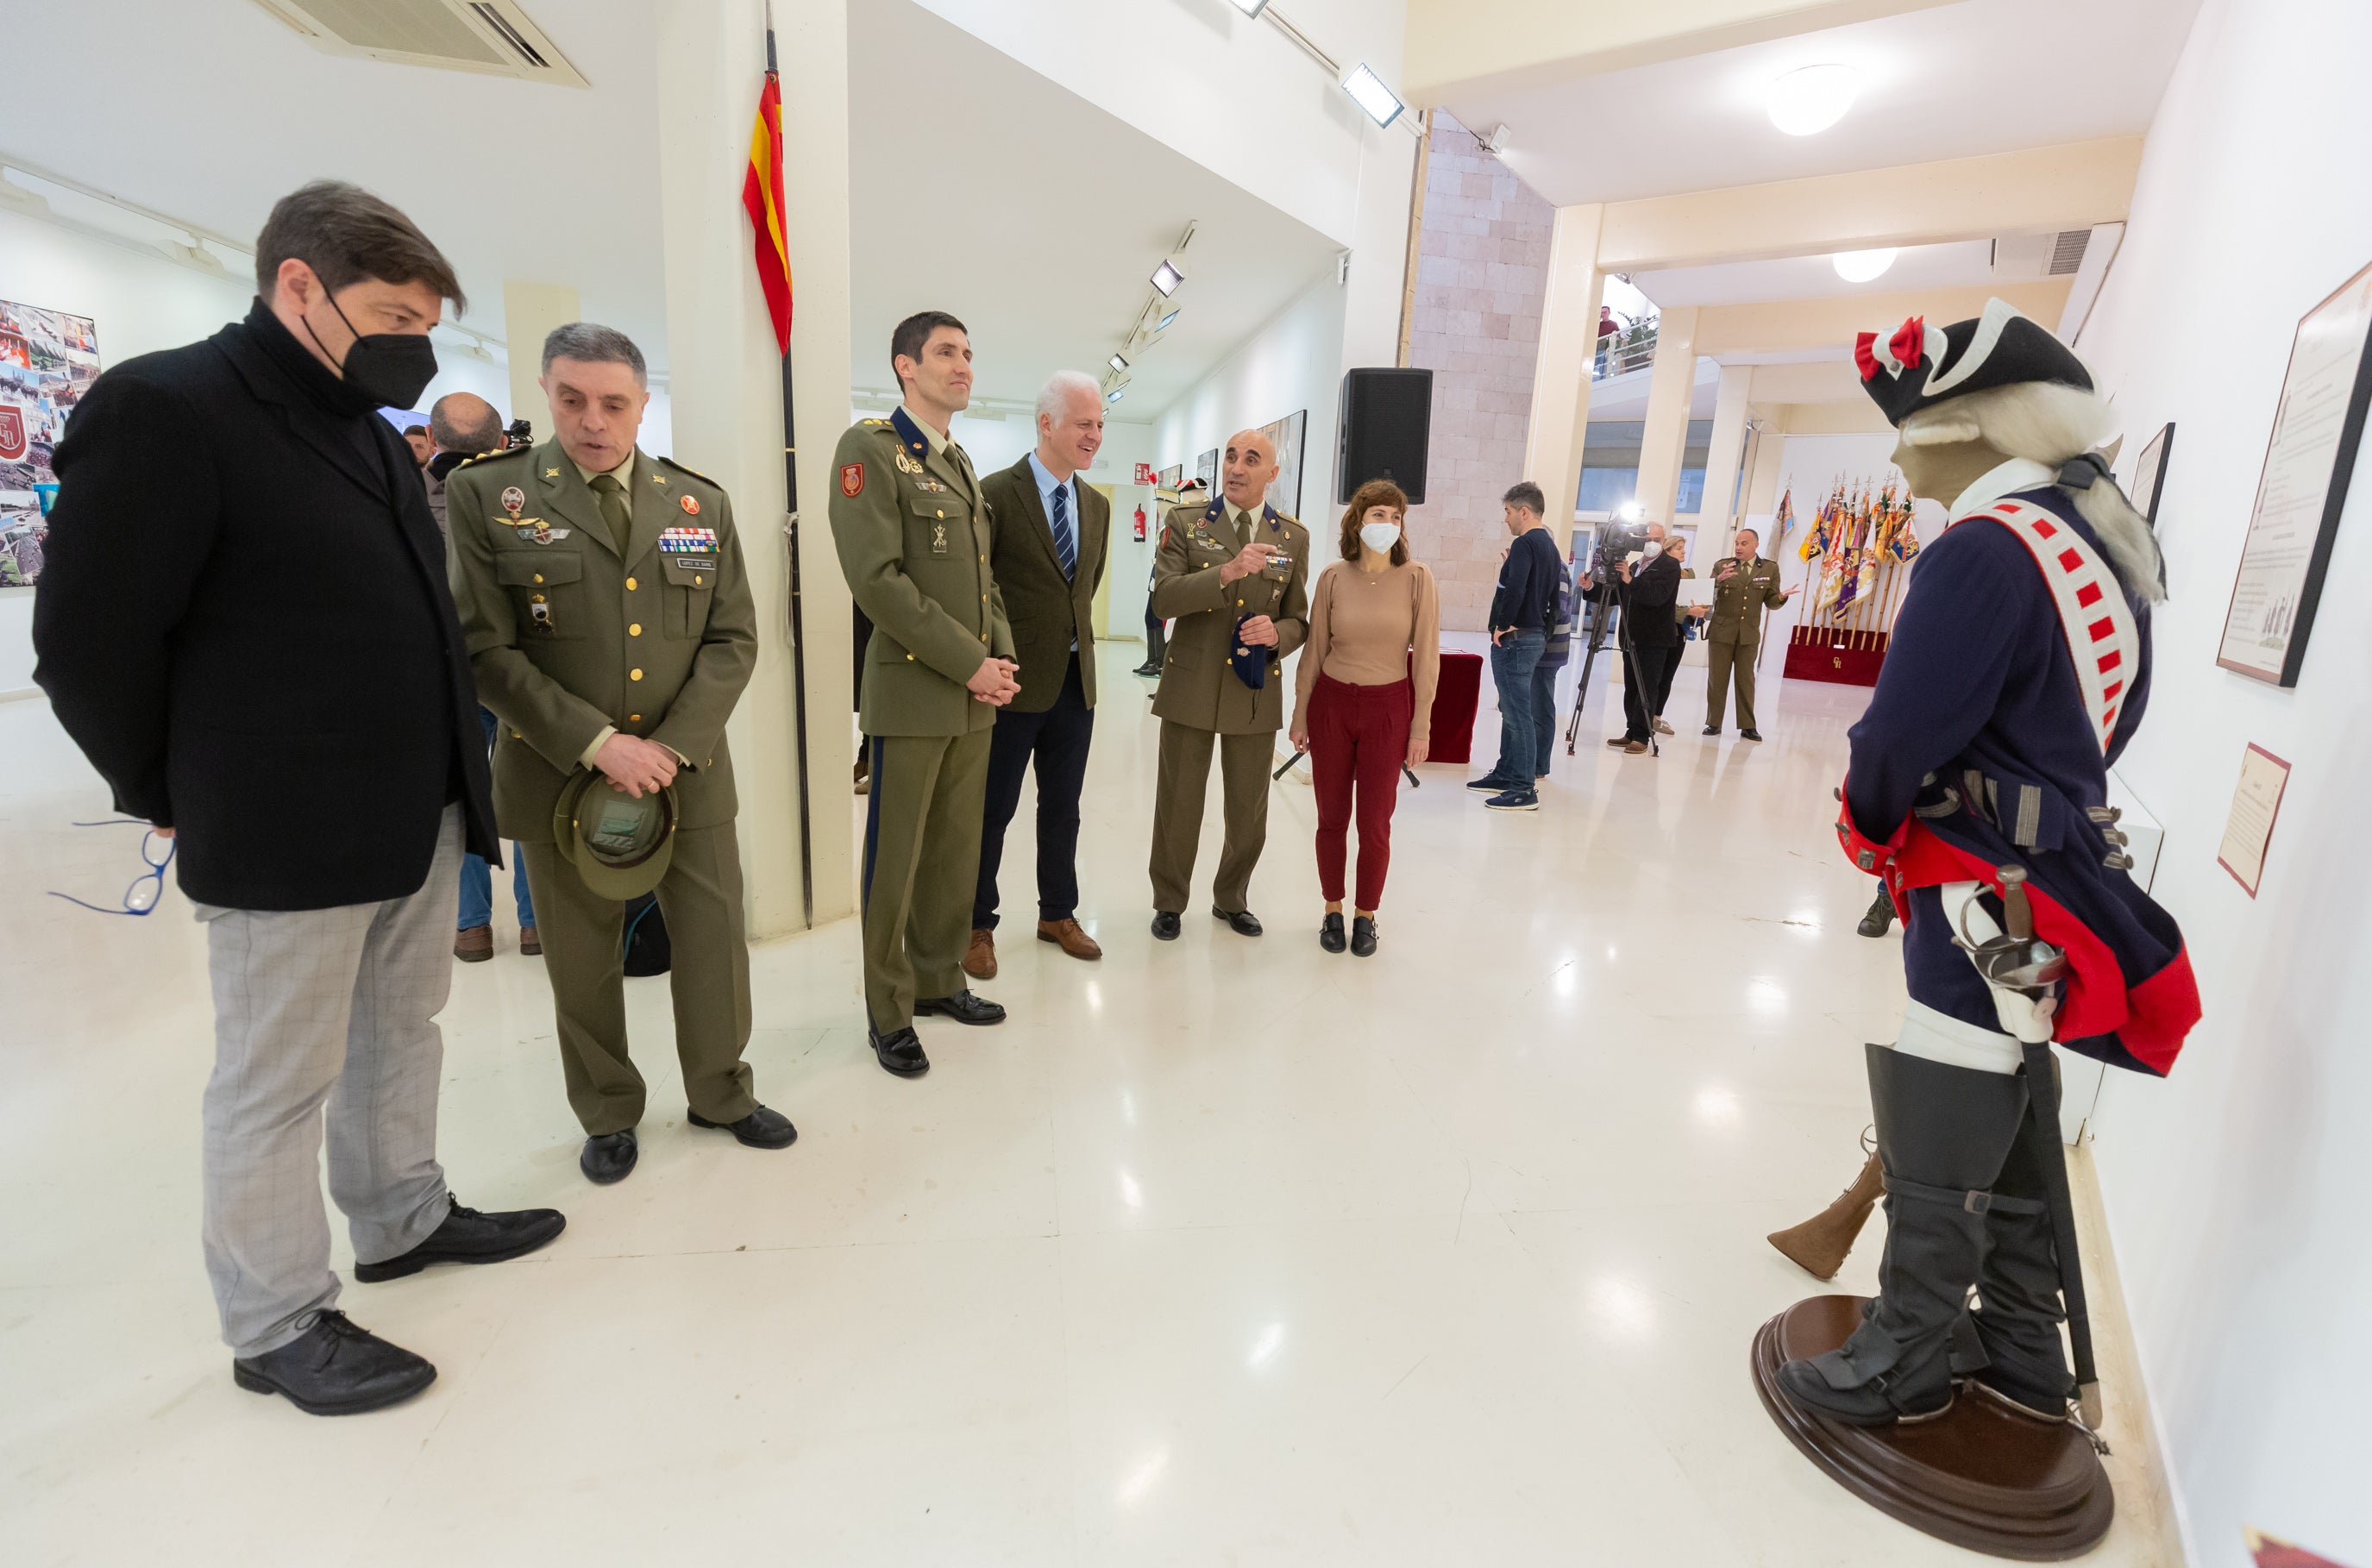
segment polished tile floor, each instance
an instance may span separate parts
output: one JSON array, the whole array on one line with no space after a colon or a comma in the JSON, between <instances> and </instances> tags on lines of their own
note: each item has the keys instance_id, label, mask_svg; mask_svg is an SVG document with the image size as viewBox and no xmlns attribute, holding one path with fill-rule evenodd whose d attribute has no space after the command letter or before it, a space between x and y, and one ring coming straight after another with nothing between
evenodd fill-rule
<instances>
[{"instance_id":1,"label":"polished tile floor","mask_svg":"<svg viewBox=\"0 0 2372 1568\"><path fill-rule=\"evenodd\" d=\"M852 924L756 949L758 1086L802 1131L793 1151L762 1155L684 1124L663 981L630 982L629 1010L654 1094L639 1171L606 1191L579 1179L542 971L499 925L497 961L458 970L447 1031L442 1153L464 1202L565 1208L568 1233L531 1260L347 1290L357 1320L435 1359L441 1379L405 1408L328 1423L233 1388L197 1252L197 1103L211 1052L201 936L178 892L149 920L103 919L43 896L52 888L107 903L137 869L136 829L66 825L108 815L106 796L37 701L0 704L0 1186L10 1195L0 1295L0 1556L9 1563L476 1564L744 1560L824 1564L1922 1564L1976 1561L1868 1511L1799 1458L1762 1412L1745 1372L1754 1326L1816 1286L1761 1239L1820 1206L1854 1173L1866 1109L1858 1043L1890 1029L1900 999L1895 945L1854 935L1871 887L1835 854L1830 796L1861 692L1765 679L1764 745L1697 737L1703 672L1683 669L1660 760L1607 752L1599 695L1535 816L1487 814L1446 765L1402 796L1381 954L1367 961L1319 949L1310 790L1278 784L1254 902L1269 935L1248 942L1192 911L1178 944L1152 941L1145 866L1157 737L1126 644L1108 649L1082 849L1084 919L1108 954L1092 967L1024 938L984 990L1013 1012L1001 1029L924 1023L936 1070L913 1084L881 1074L864 1047ZM2145 1509L2130 1508L2094 1561L2164 1562ZM1026 938L1032 847L1026 804L1007 850ZM1875 1229L1840 1283L1872 1288ZM2128 1496L2138 1444L2110 1461Z\"/></svg>"}]
</instances>

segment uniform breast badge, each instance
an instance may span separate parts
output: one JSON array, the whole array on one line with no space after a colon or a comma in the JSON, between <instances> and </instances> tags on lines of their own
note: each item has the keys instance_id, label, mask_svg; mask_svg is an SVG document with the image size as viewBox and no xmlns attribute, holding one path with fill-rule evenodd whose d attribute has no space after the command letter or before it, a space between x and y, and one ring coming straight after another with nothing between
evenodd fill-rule
<instances>
[{"instance_id":1,"label":"uniform breast badge","mask_svg":"<svg viewBox=\"0 0 2372 1568\"><path fill-rule=\"evenodd\" d=\"M932 551L933 555L944 555L949 552L947 528L944 523L935 523L933 527L934 534Z\"/></svg>"},{"instance_id":2,"label":"uniform breast badge","mask_svg":"<svg viewBox=\"0 0 2372 1568\"><path fill-rule=\"evenodd\" d=\"M539 594L531 597L529 608L531 627L536 633L548 635L552 630L549 605L543 595Z\"/></svg>"},{"instance_id":3,"label":"uniform breast badge","mask_svg":"<svg viewBox=\"0 0 2372 1568\"><path fill-rule=\"evenodd\" d=\"M697 516L701 509L698 498L689 494L680 496L680 505L684 513L690 516Z\"/></svg>"},{"instance_id":4,"label":"uniform breast badge","mask_svg":"<svg viewBox=\"0 0 2372 1568\"><path fill-rule=\"evenodd\" d=\"M718 547L715 529L707 527L671 527L662 530L659 540L659 548L663 553L706 556L713 555Z\"/></svg>"},{"instance_id":5,"label":"uniform breast badge","mask_svg":"<svg viewBox=\"0 0 2372 1568\"><path fill-rule=\"evenodd\" d=\"M516 519L523 509L526 498L521 487L514 485L506 488L500 494L500 505L512 518Z\"/></svg>"},{"instance_id":6,"label":"uniform breast badge","mask_svg":"<svg viewBox=\"0 0 2372 1568\"><path fill-rule=\"evenodd\" d=\"M541 518L517 518L512 523L513 530L523 542L544 545L566 539L573 530L566 528L552 528Z\"/></svg>"},{"instance_id":7,"label":"uniform breast badge","mask_svg":"<svg viewBox=\"0 0 2372 1568\"><path fill-rule=\"evenodd\" d=\"M923 464L909 457L902 447L893 454L893 459L899 471L913 474L922 474L924 470Z\"/></svg>"}]
</instances>

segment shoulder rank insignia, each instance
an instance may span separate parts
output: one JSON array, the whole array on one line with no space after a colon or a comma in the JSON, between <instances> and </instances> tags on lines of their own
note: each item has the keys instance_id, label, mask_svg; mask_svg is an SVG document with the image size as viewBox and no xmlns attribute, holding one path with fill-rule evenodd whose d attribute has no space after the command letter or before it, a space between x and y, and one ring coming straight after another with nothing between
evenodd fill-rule
<instances>
[{"instance_id":1,"label":"shoulder rank insignia","mask_svg":"<svg viewBox=\"0 0 2372 1568\"><path fill-rule=\"evenodd\" d=\"M690 468L671 457L662 456L656 460L687 476L720 489L724 488L711 478Z\"/></svg>"},{"instance_id":2,"label":"shoulder rank insignia","mask_svg":"<svg viewBox=\"0 0 2372 1568\"><path fill-rule=\"evenodd\" d=\"M506 447L471 456L455 466L455 470L522 454L532 449L524 447Z\"/></svg>"}]
</instances>

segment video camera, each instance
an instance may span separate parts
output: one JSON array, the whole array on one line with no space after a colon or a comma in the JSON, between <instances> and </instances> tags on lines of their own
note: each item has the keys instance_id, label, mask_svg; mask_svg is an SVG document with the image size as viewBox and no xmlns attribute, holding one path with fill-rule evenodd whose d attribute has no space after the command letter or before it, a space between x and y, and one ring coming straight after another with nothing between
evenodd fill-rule
<instances>
[{"instance_id":1,"label":"video camera","mask_svg":"<svg viewBox=\"0 0 2372 1568\"><path fill-rule=\"evenodd\" d=\"M530 422L523 417L514 420L508 426L506 433L507 448L515 448L533 445Z\"/></svg>"},{"instance_id":2,"label":"video camera","mask_svg":"<svg viewBox=\"0 0 2372 1568\"><path fill-rule=\"evenodd\" d=\"M1589 569L1594 579L1601 583L1615 579L1621 564L1632 555L1644 550L1648 541L1647 525L1643 522L1610 522L1600 528L1596 537L1594 559Z\"/></svg>"}]
</instances>

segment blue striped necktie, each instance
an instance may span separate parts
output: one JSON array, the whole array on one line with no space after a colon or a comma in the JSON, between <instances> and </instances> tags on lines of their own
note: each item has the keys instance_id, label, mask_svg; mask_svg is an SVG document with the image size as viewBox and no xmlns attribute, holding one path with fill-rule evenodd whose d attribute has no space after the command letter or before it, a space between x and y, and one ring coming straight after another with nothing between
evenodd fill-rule
<instances>
[{"instance_id":1,"label":"blue striped necktie","mask_svg":"<svg viewBox=\"0 0 2372 1568\"><path fill-rule=\"evenodd\" d=\"M1067 481L1057 485L1052 492L1052 528L1056 551L1066 580L1074 579L1076 571L1076 546L1068 509L1070 484Z\"/></svg>"}]
</instances>

